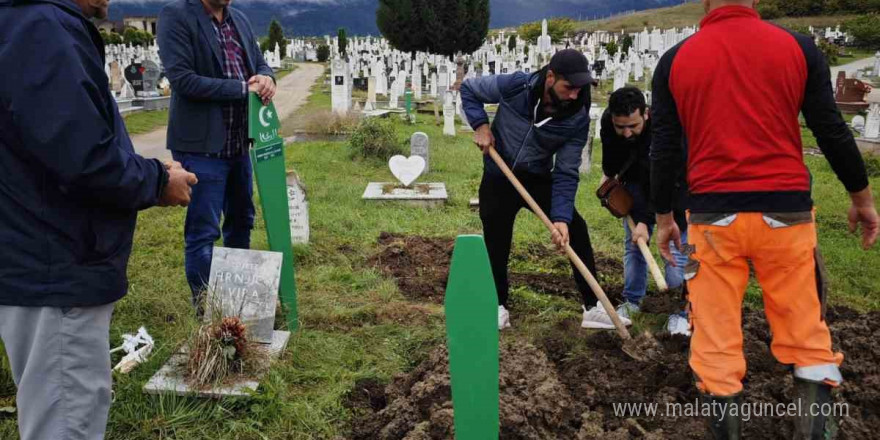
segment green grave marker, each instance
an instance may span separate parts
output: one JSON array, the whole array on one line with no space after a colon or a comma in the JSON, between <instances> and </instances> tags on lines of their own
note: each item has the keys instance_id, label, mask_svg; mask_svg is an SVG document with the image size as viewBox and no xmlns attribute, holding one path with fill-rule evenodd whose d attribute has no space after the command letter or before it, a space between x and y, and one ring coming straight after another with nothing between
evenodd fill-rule
<instances>
[{"instance_id":1,"label":"green grave marker","mask_svg":"<svg viewBox=\"0 0 880 440\"><path fill-rule=\"evenodd\" d=\"M404 94L405 96L405 107L407 116L407 120L414 123L413 104L413 91L409 88L407 88Z\"/></svg>"},{"instance_id":2,"label":"green grave marker","mask_svg":"<svg viewBox=\"0 0 880 440\"><path fill-rule=\"evenodd\" d=\"M497 324L498 302L487 251L483 238L477 235L462 235L457 238L453 253L445 300L445 309L454 416L455 436L457 440L476 440L499 439L499 344Z\"/></svg>"},{"instance_id":3,"label":"green grave marker","mask_svg":"<svg viewBox=\"0 0 880 440\"><path fill-rule=\"evenodd\" d=\"M283 139L278 136L280 125L274 104L270 102L268 106L263 105L257 94L251 93L249 97L249 136L253 141L254 148L250 152L267 232L270 250L283 253L283 261L279 294L281 301L287 312L286 317L288 330L295 331L298 326L298 313L293 255L291 244L290 224L286 182L286 171L283 148Z\"/></svg>"}]
</instances>

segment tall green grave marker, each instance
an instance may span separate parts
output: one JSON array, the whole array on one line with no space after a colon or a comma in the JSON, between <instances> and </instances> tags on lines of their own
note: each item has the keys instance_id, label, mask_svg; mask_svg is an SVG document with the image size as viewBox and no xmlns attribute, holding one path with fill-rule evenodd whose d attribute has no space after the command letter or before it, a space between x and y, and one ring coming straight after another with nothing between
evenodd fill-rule
<instances>
[{"instance_id":1,"label":"tall green grave marker","mask_svg":"<svg viewBox=\"0 0 880 440\"><path fill-rule=\"evenodd\" d=\"M270 250L283 253L283 261L280 286L280 296L282 304L287 310L286 322L290 331L296 330L298 326L298 314L293 255L291 244L290 225L286 183L286 173L283 149L283 140L278 133L280 126L278 116L273 103L264 106L257 94L251 93L249 97L249 136L253 141L253 148L250 152L265 221Z\"/></svg>"},{"instance_id":2,"label":"tall green grave marker","mask_svg":"<svg viewBox=\"0 0 880 440\"><path fill-rule=\"evenodd\" d=\"M455 436L456 440L476 440L499 439L499 345L497 323L498 302L487 251L483 238L477 235L462 235L457 238L453 254L446 292L445 307L454 416Z\"/></svg>"}]
</instances>

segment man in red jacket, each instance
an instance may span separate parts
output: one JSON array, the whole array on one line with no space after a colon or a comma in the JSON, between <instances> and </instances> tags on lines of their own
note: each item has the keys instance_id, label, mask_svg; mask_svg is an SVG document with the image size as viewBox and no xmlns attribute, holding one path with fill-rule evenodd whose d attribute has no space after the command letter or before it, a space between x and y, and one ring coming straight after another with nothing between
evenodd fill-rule
<instances>
[{"instance_id":1,"label":"man in red jacket","mask_svg":"<svg viewBox=\"0 0 880 440\"><path fill-rule=\"evenodd\" d=\"M832 352L830 333L823 314L825 295L818 250L809 172L804 163L799 118L802 113L818 144L853 201L848 216L851 231L861 225L866 250L875 243L880 225L861 155L834 102L828 65L811 38L762 21L754 8L758 1L703 0L707 13L697 33L663 55L653 80L652 198L657 214L658 242L662 255L670 259L669 240L680 246L680 232L671 213L675 172L682 163L682 135L688 139L687 175L690 191L688 264L685 269L690 295L692 335L690 363L705 399L728 411L713 416L711 426L716 438L741 438L741 419L729 410L742 402L742 381L747 369L742 349L741 306L752 262L764 293L765 312L773 334L772 351L779 362L793 367L796 399L805 410L796 419L797 438L822 438L834 421L808 409L829 403L831 388L843 382L838 367L844 355Z\"/></svg>"}]
</instances>

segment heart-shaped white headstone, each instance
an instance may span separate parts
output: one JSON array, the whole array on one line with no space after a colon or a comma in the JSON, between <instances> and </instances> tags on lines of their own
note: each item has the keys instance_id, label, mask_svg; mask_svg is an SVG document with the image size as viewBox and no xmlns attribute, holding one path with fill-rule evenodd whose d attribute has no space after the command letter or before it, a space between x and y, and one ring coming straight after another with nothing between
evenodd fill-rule
<instances>
[{"instance_id":1,"label":"heart-shaped white headstone","mask_svg":"<svg viewBox=\"0 0 880 440\"><path fill-rule=\"evenodd\" d=\"M393 175L405 186L409 186L424 172L426 164L424 158L417 156L406 157L401 155L395 155L389 159L389 166Z\"/></svg>"}]
</instances>

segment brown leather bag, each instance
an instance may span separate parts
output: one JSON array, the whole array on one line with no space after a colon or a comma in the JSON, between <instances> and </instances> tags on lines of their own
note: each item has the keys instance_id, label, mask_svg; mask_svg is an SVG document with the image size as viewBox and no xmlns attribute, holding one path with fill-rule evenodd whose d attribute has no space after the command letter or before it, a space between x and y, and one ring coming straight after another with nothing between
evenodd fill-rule
<instances>
[{"instance_id":1,"label":"brown leather bag","mask_svg":"<svg viewBox=\"0 0 880 440\"><path fill-rule=\"evenodd\" d=\"M596 194L604 208L608 209L611 214L618 218L628 215L633 205L633 199L631 195L617 178L610 178L597 189Z\"/></svg>"},{"instance_id":2,"label":"brown leather bag","mask_svg":"<svg viewBox=\"0 0 880 440\"><path fill-rule=\"evenodd\" d=\"M635 151L621 169L617 176L609 179L598 188L595 195L600 199L601 205L617 218L621 218L627 216L630 212L634 202L632 196L619 179L619 177L633 165L636 159L636 155Z\"/></svg>"}]
</instances>

